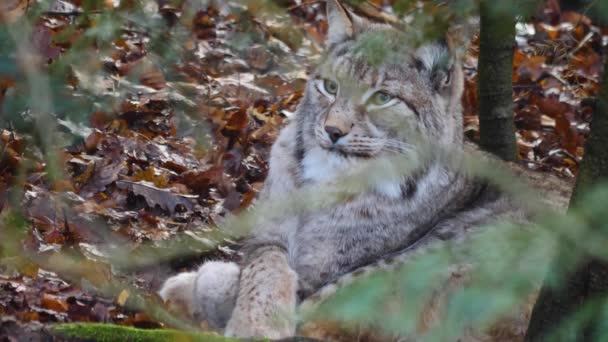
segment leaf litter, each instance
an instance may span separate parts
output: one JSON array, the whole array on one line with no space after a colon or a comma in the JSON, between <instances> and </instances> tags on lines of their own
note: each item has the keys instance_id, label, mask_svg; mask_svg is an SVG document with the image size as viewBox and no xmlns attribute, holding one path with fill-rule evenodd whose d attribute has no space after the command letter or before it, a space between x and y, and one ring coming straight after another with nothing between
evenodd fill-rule
<instances>
[{"instance_id":1,"label":"leaf litter","mask_svg":"<svg viewBox=\"0 0 608 342\"><path fill-rule=\"evenodd\" d=\"M14 339L23 334L39 337L45 334L39 323L70 322L101 322L154 328L165 324L129 304L138 289L152 302L160 302L154 292L171 272L192 268L210 258L239 259L237 238L218 232L217 225L225 217L246 209L258 193L268 172L268 150L301 98L309 65L318 58L327 27L322 6L315 1L297 2L285 1L281 14L266 15L261 7L251 5L235 12L225 6L193 9L162 2L154 9L173 30L164 32L168 47L178 43L181 56L160 67L161 56L153 49L151 35L132 24L125 26L109 48L94 50L89 57L102 68L92 73L73 64L63 82L73 92L68 99L83 97L96 100L84 123L59 116L58 123L77 139L57 154L63 176L50 177L34 137L10 128L0 131L0 218L7 228L9 222L20 221L23 229L17 233L0 229L0 238L18 237L16 250L0 246L0 337ZM608 29L594 26L587 18L571 11L561 13L548 9L534 22L517 24L517 44L513 69L515 117L521 162L532 169L550 171L564 177L572 177L577 173L601 72L601 53L608 43ZM49 68L69 55L70 48L95 28L97 11L82 11L81 1L63 1L77 16L62 14L61 10L41 15L30 40ZM466 55L465 134L474 141L478 138L476 71L478 49L475 40ZM78 260L74 267L86 272L44 269L66 253ZM13 78L0 74L0 109L6 92L16 85ZM102 284L118 279L125 285L110 296L99 290ZM115 10L109 1L97 10ZM15 190L16 184L23 188L22 194Z\"/></svg>"}]
</instances>

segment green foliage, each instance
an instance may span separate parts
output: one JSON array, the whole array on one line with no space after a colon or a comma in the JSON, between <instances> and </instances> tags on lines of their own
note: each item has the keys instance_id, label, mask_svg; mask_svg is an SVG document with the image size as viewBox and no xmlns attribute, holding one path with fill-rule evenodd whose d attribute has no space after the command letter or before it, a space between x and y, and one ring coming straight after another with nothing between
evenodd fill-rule
<instances>
[{"instance_id":1,"label":"green foliage","mask_svg":"<svg viewBox=\"0 0 608 342\"><path fill-rule=\"evenodd\" d=\"M21 215L13 212L6 212L2 215L0 215L0 227L4 227L4 229L0 230L0 260L3 258L19 256L21 255L21 251L18 246L19 246L18 241L24 238L27 227L27 223Z\"/></svg>"}]
</instances>

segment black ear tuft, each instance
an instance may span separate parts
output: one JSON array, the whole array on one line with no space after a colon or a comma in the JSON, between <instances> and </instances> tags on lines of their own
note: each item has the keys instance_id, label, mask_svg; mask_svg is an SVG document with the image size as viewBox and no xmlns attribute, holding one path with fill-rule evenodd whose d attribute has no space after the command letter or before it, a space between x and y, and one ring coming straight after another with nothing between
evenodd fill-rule
<instances>
[{"instance_id":1,"label":"black ear tuft","mask_svg":"<svg viewBox=\"0 0 608 342\"><path fill-rule=\"evenodd\" d=\"M442 41L435 42L423 45L416 51L414 64L418 70L423 70L427 72L435 89L439 91L449 88L452 83L455 63L455 59L446 41L442 39Z\"/></svg>"},{"instance_id":2,"label":"black ear tuft","mask_svg":"<svg viewBox=\"0 0 608 342\"><path fill-rule=\"evenodd\" d=\"M437 91L441 91L444 89L449 88L452 82L453 78L454 68L454 64L452 58L448 62L440 64L432 71L431 75L431 79L434 86Z\"/></svg>"}]
</instances>

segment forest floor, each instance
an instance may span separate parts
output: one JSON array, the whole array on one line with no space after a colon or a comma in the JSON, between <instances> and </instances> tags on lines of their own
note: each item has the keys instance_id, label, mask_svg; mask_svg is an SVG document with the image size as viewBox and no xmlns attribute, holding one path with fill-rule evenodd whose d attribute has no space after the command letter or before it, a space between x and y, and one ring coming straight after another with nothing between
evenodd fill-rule
<instances>
[{"instance_id":1,"label":"forest floor","mask_svg":"<svg viewBox=\"0 0 608 342\"><path fill-rule=\"evenodd\" d=\"M269 149L282 125L291 117L302 94L309 68L320 55L327 24L319 1L286 2L278 15L252 5L237 15L224 8L205 8L186 21L178 9L167 5L153 9L168 26L182 29L163 32L168 42L179 45L176 61L159 64L147 33L131 27L115 41L110 55L89 54L104 70L93 79L75 69L64 79L74 98L84 93L110 97L113 104L86 111L87 121L76 123L68 117L56 117L62 136L76 137L57 152L59 172L51 177L31 134L7 127L0 132L0 239L20 243L0 250L0 340L35 339L42 325L60 322L100 322L147 328L166 327L140 302L161 303L155 292L171 273L192 269L209 258L238 259L238 238L217 230L216 224L228 215L237 214L249 206L267 177ZM521 163L534 170L549 171L561 177L574 177L580 162L602 70L602 52L608 44L608 29L595 26L584 15L547 8L532 21L517 23L517 43L513 73L515 116ZM42 13L31 36L33 46L52 64L64 57L78 35L95 26L96 13L80 13L75 16L88 17L88 26L74 21L74 13ZM478 136L476 72L478 50L474 39L465 57L466 87L464 99L466 136L475 141ZM0 73L0 93L8 98L14 81Z\"/></svg>"}]
</instances>

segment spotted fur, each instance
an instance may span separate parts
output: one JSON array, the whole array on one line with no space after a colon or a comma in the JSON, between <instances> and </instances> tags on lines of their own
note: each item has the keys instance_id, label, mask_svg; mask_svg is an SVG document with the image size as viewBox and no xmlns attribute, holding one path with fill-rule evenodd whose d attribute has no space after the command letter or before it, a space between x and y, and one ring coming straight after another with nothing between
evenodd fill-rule
<instances>
[{"instance_id":1,"label":"spotted fur","mask_svg":"<svg viewBox=\"0 0 608 342\"><path fill-rule=\"evenodd\" d=\"M413 157L424 152L428 156L413 173L377 172L370 188L339 203L294 215L259 222L245 244L245 256L238 281L231 287L236 295L236 303L229 321L211 312L200 313L203 319L213 322L229 336L287 338L295 333L295 310L297 301L304 301L304 306L326 298L340 287L376 270L400 265L414 253L446 241L462 240L478 227L500 218L523 219L523 213L505 196L484 182L470 177L441 158L440 150L451 149L457 153L463 149L461 98L463 86L463 76L457 60L443 41L415 45L405 33L388 25L369 23L349 12L336 0L328 0L329 33L325 58L311 75L294 119L283 130L271 150L269 175L260 198L271 201L306 188L330 189L365 168L395 156ZM221 277L221 269L212 274L200 268L196 284ZM193 300L232 302L235 298L207 298L203 293L193 293ZM389 163L387 169L396 168Z\"/></svg>"}]
</instances>

